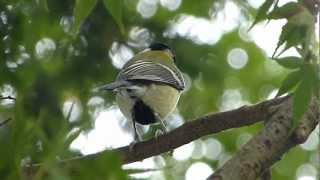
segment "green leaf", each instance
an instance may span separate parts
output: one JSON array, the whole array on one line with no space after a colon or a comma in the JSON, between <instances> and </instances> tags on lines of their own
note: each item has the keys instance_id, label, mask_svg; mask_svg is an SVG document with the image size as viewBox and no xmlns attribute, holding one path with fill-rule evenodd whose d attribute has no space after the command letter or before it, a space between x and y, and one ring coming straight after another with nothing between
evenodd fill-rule
<instances>
[{"instance_id":1,"label":"green leaf","mask_svg":"<svg viewBox=\"0 0 320 180\"><path fill-rule=\"evenodd\" d=\"M47 12L49 12L47 0L39 0L38 2L39 6L45 10Z\"/></svg>"},{"instance_id":2,"label":"green leaf","mask_svg":"<svg viewBox=\"0 0 320 180\"><path fill-rule=\"evenodd\" d=\"M293 100L293 124L292 129L296 128L298 123L304 114L308 109L312 96L315 77L312 75L314 75L312 66L309 64L302 68L303 73L303 77L295 92L294 91Z\"/></svg>"},{"instance_id":3,"label":"green leaf","mask_svg":"<svg viewBox=\"0 0 320 180\"><path fill-rule=\"evenodd\" d=\"M282 44L286 43L285 48L277 55L279 55L291 47L299 45L304 43L304 39L306 38L307 34L307 27L304 25L296 24L295 22L289 21L288 23L283 26L281 34L279 38L278 44L272 57L274 57L277 51Z\"/></svg>"},{"instance_id":4,"label":"green leaf","mask_svg":"<svg viewBox=\"0 0 320 180\"><path fill-rule=\"evenodd\" d=\"M122 20L122 16L123 0L103 0L103 2L106 8L112 16L116 22L119 27L121 34L125 34L125 30L124 25Z\"/></svg>"},{"instance_id":5,"label":"green leaf","mask_svg":"<svg viewBox=\"0 0 320 180\"><path fill-rule=\"evenodd\" d=\"M314 91L315 95L319 98L317 99L320 99L320 66L318 63L317 65L315 65L314 70L315 82Z\"/></svg>"},{"instance_id":6,"label":"green leaf","mask_svg":"<svg viewBox=\"0 0 320 180\"><path fill-rule=\"evenodd\" d=\"M299 45L301 45L303 49L311 42L313 34L314 34L314 18L311 14L307 9L303 7L299 7L299 12L288 18L288 22L282 27L282 31L276 48L274 53L272 57L274 57L277 51L282 44L286 43L284 49L277 55L279 55L288 49L292 47L296 47Z\"/></svg>"},{"instance_id":7,"label":"green leaf","mask_svg":"<svg viewBox=\"0 0 320 180\"><path fill-rule=\"evenodd\" d=\"M77 33L78 32L80 27L85 19L91 12L95 6L97 2L97 0L76 0L76 2L74 10L74 19L75 17L74 29Z\"/></svg>"},{"instance_id":8,"label":"green leaf","mask_svg":"<svg viewBox=\"0 0 320 180\"><path fill-rule=\"evenodd\" d=\"M268 18L271 19L275 19L288 18L294 15L295 14L299 13L299 10L301 6L299 3L294 2L290 2L280 7L276 8L271 12L269 13Z\"/></svg>"},{"instance_id":9,"label":"green leaf","mask_svg":"<svg viewBox=\"0 0 320 180\"><path fill-rule=\"evenodd\" d=\"M216 1L214 0L201 0L196 2L196 6L194 1L183 0L182 2L181 0L181 4L178 11L181 13L182 12L187 14L191 14L197 17L203 17L208 18L209 14L208 12L211 11L216 11L216 8L218 8L220 9L222 5L220 7L220 5L213 7L211 7L207 5L212 4Z\"/></svg>"},{"instance_id":10,"label":"green leaf","mask_svg":"<svg viewBox=\"0 0 320 180\"><path fill-rule=\"evenodd\" d=\"M292 25L288 23L286 23L282 28L282 30L278 41L277 46L272 56L273 57L274 57L277 51L282 44L286 41L287 37L289 34L292 28Z\"/></svg>"},{"instance_id":11,"label":"green leaf","mask_svg":"<svg viewBox=\"0 0 320 180\"><path fill-rule=\"evenodd\" d=\"M250 28L248 29L251 29L254 25L263 20L267 18L267 13L274 1L275 0L266 0L259 9L256 16L254 21Z\"/></svg>"},{"instance_id":12,"label":"green leaf","mask_svg":"<svg viewBox=\"0 0 320 180\"><path fill-rule=\"evenodd\" d=\"M289 57L279 58L274 58L278 64L279 63L282 66L289 69L296 69L301 67L303 63L303 59L298 57L290 56Z\"/></svg>"},{"instance_id":13,"label":"green leaf","mask_svg":"<svg viewBox=\"0 0 320 180\"><path fill-rule=\"evenodd\" d=\"M78 129L73 132L70 132L70 133L64 143L64 147L68 148L73 141L79 136L82 131L82 129Z\"/></svg>"},{"instance_id":14,"label":"green leaf","mask_svg":"<svg viewBox=\"0 0 320 180\"><path fill-rule=\"evenodd\" d=\"M302 74L300 70L298 70L293 72L292 72L286 76L286 77L283 81L279 90L276 96L279 96L287 92L288 92L296 86L300 81L303 74Z\"/></svg>"}]
</instances>

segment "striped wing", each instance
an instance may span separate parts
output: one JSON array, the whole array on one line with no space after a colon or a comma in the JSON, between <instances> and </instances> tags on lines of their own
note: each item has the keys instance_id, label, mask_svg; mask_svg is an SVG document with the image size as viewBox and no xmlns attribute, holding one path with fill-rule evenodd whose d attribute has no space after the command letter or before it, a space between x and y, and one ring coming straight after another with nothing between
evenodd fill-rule
<instances>
[{"instance_id":1,"label":"striped wing","mask_svg":"<svg viewBox=\"0 0 320 180\"><path fill-rule=\"evenodd\" d=\"M144 80L156 82L163 83L170 85L179 90L184 90L185 86L184 80L181 73L180 72L174 65L172 69L162 64L153 62L145 61L139 61L139 60L131 64L123 69L119 74L118 79L125 80Z\"/></svg>"}]
</instances>

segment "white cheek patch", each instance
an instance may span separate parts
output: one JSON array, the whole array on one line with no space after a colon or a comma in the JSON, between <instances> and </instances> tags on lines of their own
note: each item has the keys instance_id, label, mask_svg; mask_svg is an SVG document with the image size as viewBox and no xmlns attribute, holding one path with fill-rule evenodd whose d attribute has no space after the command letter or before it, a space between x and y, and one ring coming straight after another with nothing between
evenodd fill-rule
<instances>
[{"instance_id":1,"label":"white cheek patch","mask_svg":"<svg viewBox=\"0 0 320 180\"><path fill-rule=\"evenodd\" d=\"M143 96L145 94L146 90L147 87L143 86L139 86L135 85L134 86L130 86L123 88L122 87L120 91L118 92L123 96L131 98L139 98Z\"/></svg>"}]
</instances>

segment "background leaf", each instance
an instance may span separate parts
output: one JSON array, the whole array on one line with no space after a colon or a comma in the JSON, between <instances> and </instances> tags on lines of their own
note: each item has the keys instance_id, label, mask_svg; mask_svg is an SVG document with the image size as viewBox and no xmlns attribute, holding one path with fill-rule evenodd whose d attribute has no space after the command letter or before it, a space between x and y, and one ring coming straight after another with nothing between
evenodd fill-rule
<instances>
[{"instance_id":1,"label":"background leaf","mask_svg":"<svg viewBox=\"0 0 320 180\"><path fill-rule=\"evenodd\" d=\"M296 69L289 71L267 57L271 55L269 49L277 41L274 33L263 32L264 28L281 32L281 26L257 24L257 28L263 31L246 32L246 26L252 22L251 17L258 16L255 23L265 20L272 21L267 16L276 6L277 0L267 0L261 7L260 12L256 10L257 4L249 1L184 0L178 1L140 0L76 0L72 1L58 0L35 0L31 1L0 1L0 96L7 92L18 100L13 102L0 101L0 121L9 118L14 119L0 129L0 144L6 144L0 148L0 179L21 179L19 165L26 157L33 162L46 162L47 179L126 179L125 174L129 171L122 171L121 159L112 154L98 162L76 163L75 168L62 168L52 163L56 158L65 159L129 144L132 138L128 134L131 130L132 121L121 118L112 94L95 94L90 91L95 87L113 81L119 71L119 67L132 56L154 41L160 41L169 45L176 53L177 65L185 74L189 86L181 97L173 119L168 125L173 129L188 121L207 114L233 109L246 104L254 104L271 97L276 89L280 88L279 94L295 91L305 75L303 70ZM147 160L147 164L155 164L135 173L141 173L145 170L159 169L160 173L151 171L145 174L152 175L152 179L180 179L186 177L190 168L196 163L204 163L214 170L221 165L220 160L237 152L244 139L248 139L262 129L262 123L251 126L240 128L201 138L191 143L191 155L183 160L158 156ZM276 180L300 178L297 169L306 164L316 166L311 160L318 149L305 150L301 145L291 151L272 170L272 179ZM308 37L297 35L302 39L296 38L291 42L297 42L301 56L308 64L307 52L304 44L314 40L312 32L314 19L309 12L303 10L287 19L293 27L306 27L308 31L300 30ZM145 136L147 138L154 136L155 126L151 126ZM64 106L76 102L71 113L66 113L70 109ZM145 10L152 10L154 14L145 17ZM283 41L283 45L289 41L291 30ZM80 172L79 177L72 174L73 170ZM262 42L266 36L273 36L268 41ZM161 168L173 164L175 168ZM207 153L201 153L203 148L208 149ZM70 33L77 32L70 40ZM131 35L124 38L120 31L126 35ZM117 133L117 139L112 138ZM210 151L217 150L215 154Z\"/></svg>"},{"instance_id":2,"label":"background leaf","mask_svg":"<svg viewBox=\"0 0 320 180\"><path fill-rule=\"evenodd\" d=\"M125 33L125 30L124 25L122 20L122 16L123 0L103 0L103 2L106 8L112 16L116 22L119 28L122 35L126 34Z\"/></svg>"},{"instance_id":3,"label":"background leaf","mask_svg":"<svg viewBox=\"0 0 320 180\"><path fill-rule=\"evenodd\" d=\"M267 13L270 8L272 5L274 1L275 0L266 0L259 9L255 18L255 19L253 23L249 29L251 29L254 25L263 20L267 18Z\"/></svg>"},{"instance_id":4,"label":"background leaf","mask_svg":"<svg viewBox=\"0 0 320 180\"><path fill-rule=\"evenodd\" d=\"M286 77L283 81L279 90L276 96L281 96L283 94L288 92L296 86L300 81L303 74L302 74L300 70L298 70L293 72L292 72L286 76Z\"/></svg>"},{"instance_id":5,"label":"background leaf","mask_svg":"<svg viewBox=\"0 0 320 180\"><path fill-rule=\"evenodd\" d=\"M295 128L302 117L307 110L310 103L313 92L314 81L315 79L313 72L312 73L313 70L311 65L306 65L303 69L303 76L301 82L294 93L293 100L293 124L292 129L294 129Z\"/></svg>"},{"instance_id":6,"label":"background leaf","mask_svg":"<svg viewBox=\"0 0 320 180\"><path fill-rule=\"evenodd\" d=\"M79 29L83 22L91 12L95 6L97 2L97 0L76 0L76 2L74 10L74 16L75 20L74 25L74 30L75 32L79 31Z\"/></svg>"},{"instance_id":7,"label":"background leaf","mask_svg":"<svg viewBox=\"0 0 320 180\"><path fill-rule=\"evenodd\" d=\"M275 19L288 18L295 14L299 13L301 6L299 3L294 2L290 2L280 7L275 8L274 10L269 13L268 18L271 19Z\"/></svg>"},{"instance_id":8,"label":"background leaf","mask_svg":"<svg viewBox=\"0 0 320 180\"><path fill-rule=\"evenodd\" d=\"M286 68L293 69L299 68L301 67L303 63L303 59L298 57L290 56L289 57L279 58L274 58L278 64L279 63L282 66Z\"/></svg>"},{"instance_id":9,"label":"background leaf","mask_svg":"<svg viewBox=\"0 0 320 180\"><path fill-rule=\"evenodd\" d=\"M299 10L298 13L294 14L295 15L289 17L287 23L282 27L282 31L280 35L278 43L274 53L272 57L274 57L279 47L285 43L285 46L283 50L278 55L278 56L288 49L292 47L296 47L300 44L306 51L308 44L310 44L311 43L314 32L315 27L314 26L315 19L314 18L306 8L300 8L299 6Z\"/></svg>"}]
</instances>

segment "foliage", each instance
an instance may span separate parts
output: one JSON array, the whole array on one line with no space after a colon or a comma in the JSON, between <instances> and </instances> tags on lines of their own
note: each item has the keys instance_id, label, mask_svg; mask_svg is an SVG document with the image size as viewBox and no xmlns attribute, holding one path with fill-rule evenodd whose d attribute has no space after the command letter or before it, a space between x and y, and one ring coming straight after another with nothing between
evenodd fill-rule
<instances>
[{"instance_id":1,"label":"foliage","mask_svg":"<svg viewBox=\"0 0 320 180\"><path fill-rule=\"evenodd\" d=\"M278 95L288 92L298 83L298 87L294 92L293 119L293 129L298 123L298 122L306 111L313 94L315 95L319 93L317 87L319 83L319 77L317 73L319 65L319 61L317 58L317 50L311 45L315 43L315 17L309 9L305 6L303 1L295 2L289 2L280 7L275 6L275 7L271 12L267 13L271 3L267 0L260 9L255 22L265 19L286 19L287 23L282 27L282 31L275 51L273 57L281 45L285 44L283 50L278 56L285 51L292 47L296 48L300 54L301 57L296 57L274 58L278 63L286 68L293 69L299 68L300 70L291 73L282 84Z\"/></svg>"},{"instance_id":2,"label":"foliage","mask_svg":"<svg viewBox=\"0 0 320 180\"><path fill-rule=\"evenodd\" d=\"M80 155L79 151L69 148L71 143L79 134L88 132L93 128L97 110L102 107L92 106L89 102L94 97L103 97L105 101L102 106L105 110L113 104L113 96L109 94L93 94L92 89L114 79L117 71L114 53L124 48L137 53L154 40L168 43L176 52L177 64L185 73L189 86L179 102L179 112L185 121L212 112L233 108L245 104L255 103L270 97L271 92L279 88L278 95L292 92L294 97L294 124L296 124L306 110L312 95L319 93L318 56L315 51L317 46L314 33L314 17L302 2L291 2L279 7L274 0L266 0L258 11L250 7L247 2L235 1L235 5L244 13L243 17L248 21L252 15L257 14L253 25L265 20L287 19L286 23L282 28L282 32L272 62L254 42L243 38L240 33L241 29L239 24L231 30L225 31L216 43L205 43L187 33L168 33L174 24L186 19L188 15L201 20L212 20L220 16L216 15L229 4L224 1L202 0L198 2L187 0L182 0L179 8L171 10L157 2L156 13L148 18L144 18L137 10L141 0L77 0L73 1L53 0L41 0L23 1L6 0L0 2L0 95L4 97L10 95L16 99L0 99L0 123L9 118L13 119L0 127L0 179L22 179L21 165L31 163L44 163L43 167L35 174L37 179L127 179L128 177L121 167L119 158L113 153L97 161L78 164L71 168L61 168L54 162L58 159L64 159ZM237 151L240 144L245 142L239 137L250 136L260 130L261 124L203 138L196 142L193 155L183 162L167 156L165 162L174 165L175 169L165 168L162 173L166 179L182 179L189 166L196 161L205 162L214 169L221 165L225 158ZM287 155L292 158L286 158L273 169L273 179L293 179L297 168L314 156L315 152L298 148ZM211 159L204 155L206 144L211 139L217 139L221 143L222 151L219 158ZM240 52L247 54L247 64L240 69L232 68L227 60L233 50ZM71 120L73 104L64 108L67 101L80 107L81 113L75 120ZM299 56L279 57L283 52L292 47L297 49ZM122 127L127 132L130 121ZM146 136L151 136L153 129ZM282 48L281 52L277 53Z\"/></svg>"}]
</instances>

